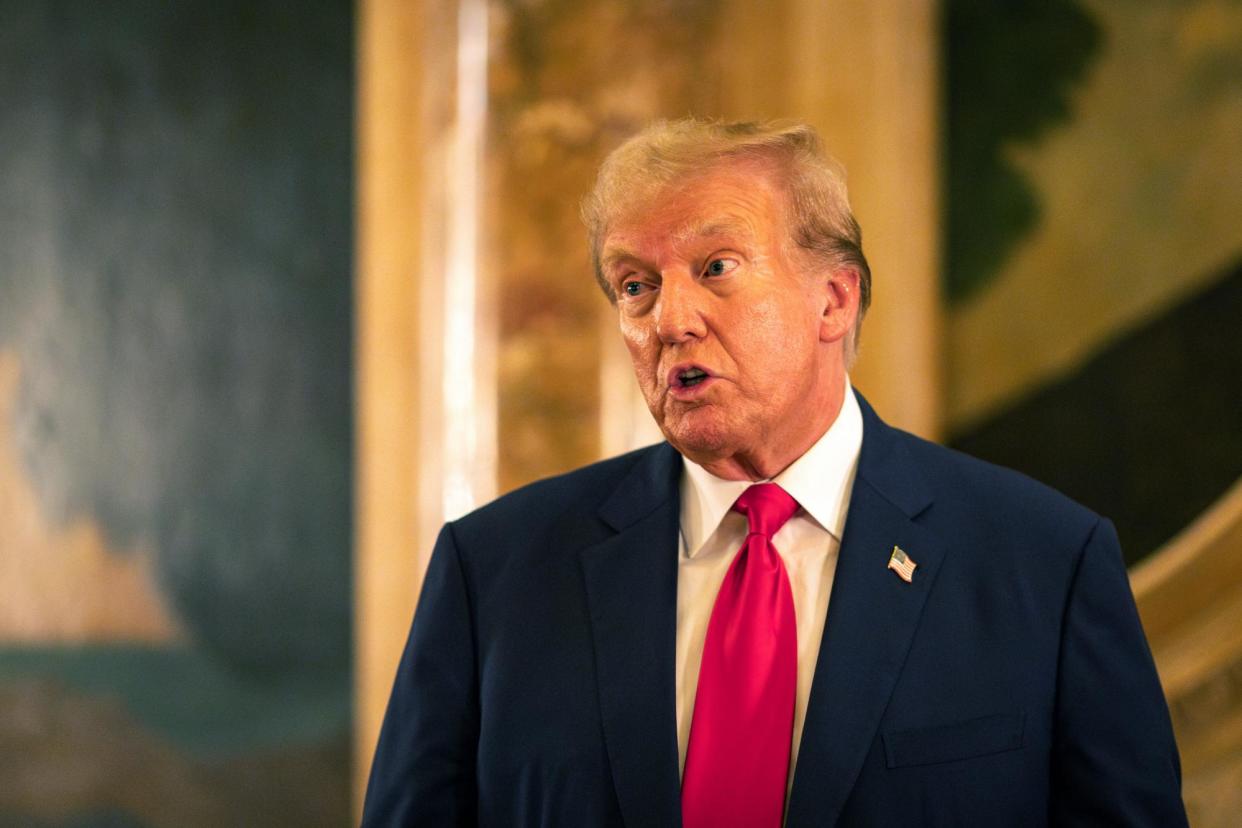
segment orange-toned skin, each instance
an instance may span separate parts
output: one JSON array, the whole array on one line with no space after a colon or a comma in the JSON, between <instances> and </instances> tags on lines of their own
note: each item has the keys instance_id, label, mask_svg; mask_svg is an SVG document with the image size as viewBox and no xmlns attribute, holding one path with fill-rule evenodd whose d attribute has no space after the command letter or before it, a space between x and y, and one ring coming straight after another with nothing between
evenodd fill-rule
<instances>
[{"instance_id":1,"label":"orange-toned skin","mask_svg":"<svg viewBox=\"0 0 1242 828\"><path fill-rule=\"evenodd\" d=\"M672 185L611 223L600 248L605 277L615 294L620 327L648 407L666 438L678 451L723 479L758 480L774 477L810 447L828 429L839 411L845 386L845 346L858 313L858 274L851 269L818 268L789 240L783 196L768 170L754 162L718 166ZM669 371L689 363L708 371L713 378L692 389L669 385Z\"/></svg>"}]
</instances>

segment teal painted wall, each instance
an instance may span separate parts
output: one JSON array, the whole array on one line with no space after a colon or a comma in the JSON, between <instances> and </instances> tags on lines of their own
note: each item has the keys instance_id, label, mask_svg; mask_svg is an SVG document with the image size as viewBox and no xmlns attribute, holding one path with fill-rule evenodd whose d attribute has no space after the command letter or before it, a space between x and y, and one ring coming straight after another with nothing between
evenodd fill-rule
<instances>
[{"instance_id":1,"label":"teal painted wall","mask_svg":"<svg viewBox=\"0 0 1242 828\"><path fill-rule=\"evenodd\" d=\"M19 371L0 430L37 505L32 520L66 533L87 525L101 536L105 556L146 555L151 582L175 630L138 641L116 632L69 634L38 611L57 612L58 601L33 599L24 573L52 564L21 557L60 554L54 542L34 548L10 531L0 596L23 594L25 616L0 634L0 825L330 825L348 820L351 604L350 521L353 3L347 2L4 2L0 4L0 351Z\"/></svg>"}]
</instances>

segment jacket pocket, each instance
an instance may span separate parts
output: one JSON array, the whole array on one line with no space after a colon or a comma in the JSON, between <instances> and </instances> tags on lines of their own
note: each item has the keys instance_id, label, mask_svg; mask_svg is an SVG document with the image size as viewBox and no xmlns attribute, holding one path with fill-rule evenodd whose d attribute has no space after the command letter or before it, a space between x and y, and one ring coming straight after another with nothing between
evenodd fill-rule
<instances>
[{"instance_id":1,"label":"jacket pocket","mask_svg":"<svg viewBox=\"0 0 1242 828\"><path fill-rule=\"evenodd\" d=\"M884 732L883 739L888 768L934 764L1015 750L1023 746L1024 738L1024 713L985 716L956 723L930 727Z\"/></svg>"}]
</instances>

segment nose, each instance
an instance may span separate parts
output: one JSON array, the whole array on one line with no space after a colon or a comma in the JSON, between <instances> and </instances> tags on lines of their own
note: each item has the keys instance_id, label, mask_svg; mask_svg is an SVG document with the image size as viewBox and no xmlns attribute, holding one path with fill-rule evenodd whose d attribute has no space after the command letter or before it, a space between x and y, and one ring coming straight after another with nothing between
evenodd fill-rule
<instances>
[{"instance_id":1,"label":"nose","mask_svg":"<svg viewBox=\"0 0 1242 828\"><path fill-rule=\"evenodd\" d=\"M704 337L707 330L703 315L703 303L707 297L702 296L702 289L692 281L686 283L679 279L664 279L654 308L657 334L665 344L674 344Z\"/></svg>"}]
</instances>

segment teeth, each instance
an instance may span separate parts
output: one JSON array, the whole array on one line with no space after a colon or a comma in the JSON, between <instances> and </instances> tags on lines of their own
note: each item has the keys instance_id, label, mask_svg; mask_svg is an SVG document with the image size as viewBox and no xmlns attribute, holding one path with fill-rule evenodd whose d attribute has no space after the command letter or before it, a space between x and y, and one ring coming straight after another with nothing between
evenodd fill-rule
<instances>
[{"instance_id":1,"label":"teeth","mask_svg":"<svg viewBox=\"0 0 1242 828\"><path fill-rule=\"evenodd\" d=\"M679 374L679 381L683 387L689 387L694 386L705 380L709 376L706 372L697 368L692 368L684 371Z\"/></svg>"}]
</instances>

